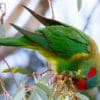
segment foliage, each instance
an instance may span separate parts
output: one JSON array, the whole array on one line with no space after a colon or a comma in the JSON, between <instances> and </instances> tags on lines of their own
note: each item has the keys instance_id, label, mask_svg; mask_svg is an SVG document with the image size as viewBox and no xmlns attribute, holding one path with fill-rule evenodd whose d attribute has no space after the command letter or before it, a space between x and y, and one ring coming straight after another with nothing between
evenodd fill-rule
<instances>
[{"instance_id":1,"label":"foliage","mask_svg":"<svg viewBox=\"0 0 100 100\"><path fill-rule=\"evenodd\" d=\"M27 73L27 71L19 67L14 67L12 68L11 69L13 73L17 73L24 74L29 76L30 77L23 81L22 81L15 92L13 96L13 100L64 100L70 98L68 99L77 100L89 100L85 95L81 94L78 92L75 93L74 91L68 90L68 88L66 85L63 90L62 88L64 84L60 83L61 80L55 81L55 78L58 78L54 76L56 76L57 75L53 75L55 74L51 71L47 73L40 74L34 73L30 73L32 74ZM30 76L31 76L35 79L34 82L28 82L31 77ZM4 69L3 72L4 73L10 72L9 69Z\"/></svg>"},{"instance_id":2,"label":"foliage","mask_svg":"<svg viewBox=\"0 0 100 100\"><path fill-rule=\"evenodd\" d=\"M26 87L25 84L27 82L22 82L18 89L17 90L14 96L14 100L65 100L65 98L70 98L70 99L72 98L72 94L71 96L69 92L68 93L65 97L62 93L58 94L55 94L58 92L54 91L57 89L55 88L60 88L55 86L51 87L50 88L50 83L49 85L48 80L49 82L52 75L51 73L45 75L39 80L38 81L38 82L34 84L28 85L30 84L26 84ZM72 100L89 100L85 95L78 93L76 93L74 98ZM80 99L75 99L76 97ZM24 99L21 99L22 98Z\"/></svg>"}]
</instances>

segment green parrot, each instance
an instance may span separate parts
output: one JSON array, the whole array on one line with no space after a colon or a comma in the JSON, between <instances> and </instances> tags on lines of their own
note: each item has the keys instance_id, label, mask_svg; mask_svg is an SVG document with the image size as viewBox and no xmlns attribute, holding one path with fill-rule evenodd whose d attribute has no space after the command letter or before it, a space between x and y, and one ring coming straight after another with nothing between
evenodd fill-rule
<instances>
[{"instance_id":1,"label":"green parrot","mask_svg":"<svg viewBox=\"0 0 100 100\"><path fill-rule=\"evenodd\" d=\"M43 24L45 25L45 28L42 28L37 30L33 32L30 32L24 29L23 29L16 25L12 24L11 25L21 33L23 35L16 37L0 38L0 45L9 46L14 46L24 48L28 48L32 49L37 50L47 59L47 61L51 63L51 68L55 73L60 74L64 72L66 72L66 73L71 71L74 72L78 72L80 73L73 77L73 82L79 90L85 90L98 86L100 83L99 74L100 76L100 56L98 48L94 40L83 32L69 25L67 25L58 21L46 18L36 13L30 9L25 6L22 6L25 8L35 17Z\"/></svg>"}]
</instances>

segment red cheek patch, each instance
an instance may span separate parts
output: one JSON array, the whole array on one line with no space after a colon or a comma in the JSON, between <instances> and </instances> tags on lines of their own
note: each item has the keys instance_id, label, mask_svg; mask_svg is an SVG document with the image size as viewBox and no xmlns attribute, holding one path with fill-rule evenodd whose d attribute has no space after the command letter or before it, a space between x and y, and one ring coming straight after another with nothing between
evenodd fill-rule
<instances>
[{"instance_id":1,"label":"red cheek patch","mask_svg":"<svg viewBox=\"0 0 100 100\"><path fill-rule=\"evenodd\" d=\"M94 77L97 73L97 71L96 67L92 67L89 71L89 72L86 77L87 78L87 79L86 79L81 79L83 80L78 81L77 86L79 90L86 90L87 88L87 80L88 79L90 78Z\"/></svg>"},{"instance_id":2,"label":"red cheek patch","mask_svg":"<svg viewBox=\"0 0 100 100\"><path fill-rule=\"evenodd\" d=\"M77 85L78 89L81 90L86 90L87 88L87 80L85 79L81 80L77 83Z\"/></svg>"},{"instance_id":3,"label":"red cheek patch","mask_svg":"<svg viewBox=\"0 0 100 100\"><path fill-rule=\"evenodd\" d=\"M97 72L96 67L92 67L87 75L87 78L91 78L95 76Z\"/></svg>"}]
</instances>

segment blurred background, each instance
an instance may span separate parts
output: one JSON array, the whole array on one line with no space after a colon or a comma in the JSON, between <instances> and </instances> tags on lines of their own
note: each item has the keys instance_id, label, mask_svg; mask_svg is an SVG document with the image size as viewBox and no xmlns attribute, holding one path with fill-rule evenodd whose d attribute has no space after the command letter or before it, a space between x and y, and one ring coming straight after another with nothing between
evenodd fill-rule
<instances>
[{"instance_id":1,"label":"blurred background","mask_svg":"<svg viewBox=\"0 0 100 100\"><path fill-rule=\"evenodd\" d=\"M100 51L100 0L51 0L53 5L54 15L55 19L63 22L64 23L71 25L85 32L93 38L96 42ZM6 37L12 37L20 35L15 29L11 27L9 23L14 23L18 25L27 29L28 30L33 31L38 28L43 27L36 19L31 16L29 12L24 9L21 5L22 4L23 4L34 10L36 12L40 14L49 18L52 18L51 10L49 8L48 0L0 0L0 3L3 2L6 4L6 13L4 17L4 25L6 33ZM10 93L12 94L14 93L13 89L17 87L14 85L12 86L13 82L14 83L12 79L11 74L4 73L4 74L1 73L4 68L7 68L7 65L2 61L4 57L11 67L19 66L18 67L26 68L31 71L34 71L41 72L46 69L47 65L47 62L44 57L43 57L36 51L35 51L28 49L24 49L12 47L8 47L2 46L0 48L0 76L4 78L2 79L5 79L5 82L9 88ZM94 89L93 89L86 92L86 95L90 96L90 100L100 100L99 89L100 91L99 87ZM24 75L16 74L15 73L15 77L18 83L19 84L25 77ZM79 5L78 7L78 3L79 1Z\"/></svg>"}]
</instances>

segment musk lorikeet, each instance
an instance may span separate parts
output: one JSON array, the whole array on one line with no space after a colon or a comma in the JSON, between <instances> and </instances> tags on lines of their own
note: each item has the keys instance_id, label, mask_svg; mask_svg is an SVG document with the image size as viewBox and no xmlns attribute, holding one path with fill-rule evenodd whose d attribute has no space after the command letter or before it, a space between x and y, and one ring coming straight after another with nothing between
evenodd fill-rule
<instances>
[{"instance_id":1,"label":"musk lorikeet","mask_svg":"<svg viewBox=\"0 0 100 100\"><path fill-rule=\"evenodd\" d=\"M74 72L81 72L78 74L73 75L73 84L74 84L81 90L85 90L94 87L98 86L100 83L99 74L100 76L100 55L96 44L95 41L83 32L71 26L67 25L55 20L48 19L44 17L39 15L30 9L24 6L27 10L43 24L45 25L45 28L39 29L34 32L30 32L19 27L13 24L12 25L12 26L24 35L16 37L0 38L0 45L11 46L15 46L24 48L28 48L32 49L37 50L47 59L47 61L51 63L51 67L54 72L58 74L60 74L64 72L66 73L71 71Z\"/></svg>"}]
</instances>

